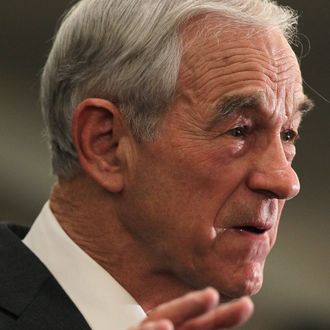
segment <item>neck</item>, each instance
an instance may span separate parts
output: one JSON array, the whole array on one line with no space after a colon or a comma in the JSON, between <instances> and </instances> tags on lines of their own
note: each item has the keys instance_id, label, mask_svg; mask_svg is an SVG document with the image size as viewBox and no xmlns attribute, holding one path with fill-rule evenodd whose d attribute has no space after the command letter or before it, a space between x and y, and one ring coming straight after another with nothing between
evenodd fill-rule
<instances>
[{"instance_id":1,"label":"neck","mask_svg":"<svg viewBox=\"0 0 330 330\"><path fill-rule=\"evenodd\" d=\"M99 264L128 291L143 308L147 312L162 303L178 297L192 289L174 276L157 268L157 262L153 262L152 258L141 245L138 239L132 236L121 223L117 214L114 202L110 197L108 192L104 191L87 177L81 177L68 181L59 180L52 192L50 199L50 206L58 222L71 239L86 253Z\"/></svg>"}]
</instances>

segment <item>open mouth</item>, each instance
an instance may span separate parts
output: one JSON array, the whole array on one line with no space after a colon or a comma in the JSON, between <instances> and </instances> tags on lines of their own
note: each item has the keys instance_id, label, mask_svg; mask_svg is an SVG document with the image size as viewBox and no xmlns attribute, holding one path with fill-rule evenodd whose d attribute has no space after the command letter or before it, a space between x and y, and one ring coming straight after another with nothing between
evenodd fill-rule
<instances>
[{"instance_id":1,"label":"open mouth","mask_svg":"<svg viewBox=\"0 0 330 330\"><path fill-rule=\"evenodd\" d=\"M252 226L241 226L233 228L240 231L242 231L247 232L255 234L260 235L266 232L266 229Z\"/></svg>"}]
</instances>

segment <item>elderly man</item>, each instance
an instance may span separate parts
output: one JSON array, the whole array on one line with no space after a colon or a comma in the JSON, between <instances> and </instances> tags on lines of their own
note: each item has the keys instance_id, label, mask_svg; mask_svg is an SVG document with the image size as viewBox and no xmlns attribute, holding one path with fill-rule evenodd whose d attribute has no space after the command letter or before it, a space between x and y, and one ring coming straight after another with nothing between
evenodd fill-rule
<instances>
[{"instance_id":1,"label":"elderly man","mask_svg":"<svg viewBox=\"0 0 330 330\"><path fill-rule=\"evenodd\" d=\"M245 322L253 312L250 298L232 299L255 294L262 286L264 262L275 241L281 213L285 202L299 194L299 181L291 165L295 152L295 143L302 115L313 105L304 94L298 62L289 44L295 37L296 16L292 11L265 0L80 0L64 18L43 72L41 87L42 106L51 146L54 173L59 177L48 202L28 233L17 227L1 227L1 267L7 267L1 272L0 329L123 329L205 330L231 328Z\"/></svg>"}]
</instances>

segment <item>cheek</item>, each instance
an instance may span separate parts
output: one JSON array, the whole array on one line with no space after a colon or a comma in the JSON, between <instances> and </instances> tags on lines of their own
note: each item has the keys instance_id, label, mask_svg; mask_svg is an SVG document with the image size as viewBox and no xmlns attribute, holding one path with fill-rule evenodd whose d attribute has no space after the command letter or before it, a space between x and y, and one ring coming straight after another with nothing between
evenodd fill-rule
<instances>
[{"instance_id":1,"label":"cheek","mask_svg":"<svg viewBox=\"0 0 330 330\"><path fill-rule=\"evenodd\" d=\"M232 145L221 148L213 145L212 147L199 147L197 151L188 152L186 150L180 154L180 161L177 162L178 166L172 169L171 173L172 187L175 187L175 193L176 198L173 204L177 206L180 211L181 216L189 219L189 227L192 233L196 235L193 239L199 244L199 248L203 249L212 243L215 235L214 228L215 222L219 214L225 209L229 208L229 202L232 196L236 196L244 181L248 169L248 165L243 158L236 158L237 154Z\"/></svg>"},{"instance_id":2,"label":"cheek","mask_svg":"<svg viewBox=\"0 0 330 330\"><path fill-rule=\"evenodd\" d=\"M220 147L209 142L195 142L194 147L181 144L172 145L163 153L151 152L152 157L139 165L134 184L135 189L131 195L135 197L130 203L140 216L132 220L136 225L136 230L144 236L145 243L154 245L154 251L162 251L170 257L176 254L175 259L188 259L194 255L198 255L205 252L212 245L215 238L214 228L215 220L222 209L226 208L227 202L241 183L244 176L244 164L237 161L232 155L232 147ZM180 246L180 251L175 251L176 246ZM137 228L139 222L141 227Z\"/></svg>"},{"instance_id":3,"label":"cheek","mask_svg":"<svg viewBox=\"0 0 330 330\"><path fill-rule=\"evenodd\" d=\"M218 199L222 195L231 194L233 189L240 184L243 179L245 171L245 163L240 156L242 152L242 147L240 143L234 144L220 144L215 141L197 144L191 149L182 148L176 163L176 168L172 170L174 175L173 179L187 188L192 187L191 193L198 194L202 197L207 195L207 199Z\"/></svg>"}]
</instances>

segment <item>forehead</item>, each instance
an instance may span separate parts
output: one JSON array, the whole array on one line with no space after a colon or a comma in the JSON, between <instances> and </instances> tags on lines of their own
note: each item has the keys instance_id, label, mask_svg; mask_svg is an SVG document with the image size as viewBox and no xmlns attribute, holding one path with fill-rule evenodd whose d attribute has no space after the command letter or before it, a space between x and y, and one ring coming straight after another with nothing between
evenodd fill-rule
<instances>
[{"instance_id":1,"label":"forehead","mask_svg":"<svg viewBox=\"0 0 330 330\"><path fill-rule=\"evenodd\" d=\"M276 30L268 30L264 28L254 28L235 25L223 30L220 25L219 17L203 17L189 24L182 32L184 52L179 75L178 90L180 94L205 104L219 103L219 98L228 98L235 94L250 95L263 94L268 103L268 107L274 110L279 107L287 109L294 109L306 98L303 94L301 72L295 54L280 31Z\"/></svg>"}]
</instances>

